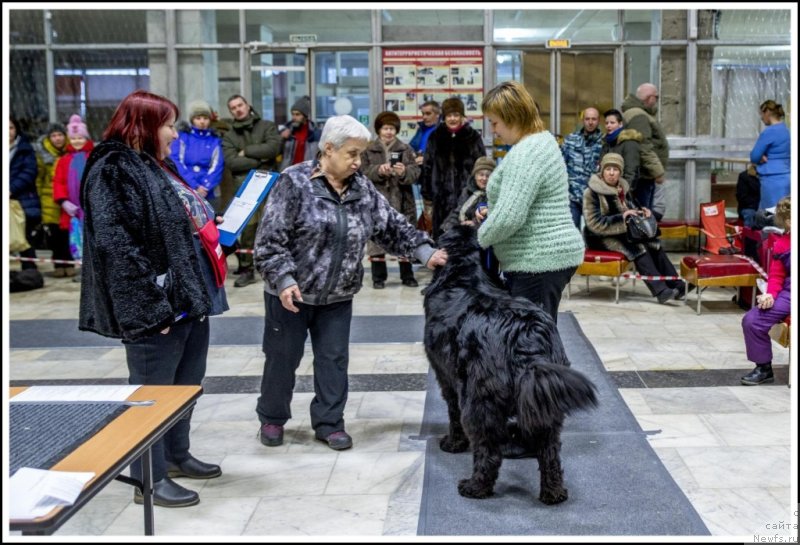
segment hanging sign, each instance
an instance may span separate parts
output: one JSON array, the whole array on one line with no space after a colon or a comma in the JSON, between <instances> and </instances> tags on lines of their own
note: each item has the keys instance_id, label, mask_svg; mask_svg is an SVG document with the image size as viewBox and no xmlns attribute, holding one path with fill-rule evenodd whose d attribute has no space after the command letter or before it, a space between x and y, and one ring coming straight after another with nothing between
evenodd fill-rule
<instances>
[{"instance_id":1,"label":"hanging sign","mask_svg":"<svg viewBox=\"0 0 800 545\"><path fill-rule=\"evenodd\" d=\"M289 43L317 43L317 34L289 34Z\"/></svg>"},{"instance_id":2,"label":"hanging sign","mask_svg":"<svg viewBox=\"0 0 800 545\"><path fill-rule=\"evenodd\" d=\"M566 49L571 47L570 39L551 39L547 41L546 47L549 49Z\"/></svg>"}]
</instances>

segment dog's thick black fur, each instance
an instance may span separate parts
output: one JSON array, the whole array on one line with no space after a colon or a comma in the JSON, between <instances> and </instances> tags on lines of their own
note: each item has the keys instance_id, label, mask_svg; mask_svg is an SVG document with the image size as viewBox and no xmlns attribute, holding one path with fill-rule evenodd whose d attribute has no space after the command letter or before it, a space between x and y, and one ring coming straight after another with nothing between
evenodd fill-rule
<instances>
[{"instance_id":1,"label":"dog's thick black fur","mask_svg":"<svg viewBox=\"0 0 800 545\"><path fill-rule=\"evenodd\" d=\"M480 266L476 231L473 227L458 225L440 237L439 244L449 255L447 264L435 270L433 282L426 290L424 305L426 322L424 339L427 356L433 368L449 413L449 433L439 441L441 449L448 452L463 452L471 446L473 453L473 476L459 482L458 489L462 497L485 498L492 494L502 461L501 446L510 440L508 422L515 416L520 433L520 441L537 456L540 470L540 501L546 504L557 504L567 499L560 459L560 435L564 418L573 410L589 408L597 404L594 385L580 373L571 369L554 321L542 308L523 298L518 298L495 286Z\"/></svg>"}]
</instances>

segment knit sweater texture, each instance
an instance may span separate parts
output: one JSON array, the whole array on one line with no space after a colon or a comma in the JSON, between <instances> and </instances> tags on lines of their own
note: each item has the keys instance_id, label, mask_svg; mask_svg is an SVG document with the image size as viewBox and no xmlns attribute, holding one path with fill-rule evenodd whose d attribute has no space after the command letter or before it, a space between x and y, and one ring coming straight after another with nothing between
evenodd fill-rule
<instances>
[{"instance_id":1,"label":"knit sweater texture","mask_svg":"<svg viewBox=\"0 0 800 545\"><path fill-rule=\"evenodd\" d=\"M479 243L483 248L493 247L503 271L536 273L562 270L577 266L582 262L585 248L583 238L573 223L569 209L568 180L565 164L556 141L551 133L545 131L525 137L514 145L491 175L487 188L489 214L478 231Z\"/></svg>"}]
</instances>

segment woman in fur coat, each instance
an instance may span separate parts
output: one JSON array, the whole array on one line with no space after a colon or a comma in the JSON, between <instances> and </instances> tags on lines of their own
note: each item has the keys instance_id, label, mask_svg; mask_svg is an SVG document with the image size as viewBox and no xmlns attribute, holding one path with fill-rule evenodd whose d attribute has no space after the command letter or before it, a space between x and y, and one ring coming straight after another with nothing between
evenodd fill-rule
<instances>
[{"instance_id":1,"label":"woman in fur coat","mask_svg":"<svg viewBox=\"0 0 800 545\"><path fill-rule=\"evenodd\" d=\"M480 157L487 156L481 135L466 122L463 102L458 97L452 97L445 100L442 105L444 123L440 124L429 138L425 153L420 181L422 195L425 202L426 213L431 214L432 224L432 237L436 240L442 232L442 224L452 211L457 208L459 198L471 175L475 161Z\"/></svg>"}]
</instances>

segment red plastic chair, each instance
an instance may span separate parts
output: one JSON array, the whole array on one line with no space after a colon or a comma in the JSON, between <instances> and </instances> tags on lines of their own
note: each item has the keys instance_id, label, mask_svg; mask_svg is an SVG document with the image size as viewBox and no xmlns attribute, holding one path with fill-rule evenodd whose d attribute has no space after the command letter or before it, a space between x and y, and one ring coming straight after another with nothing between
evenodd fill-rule
<instances>
[{"instance_id":1,"label":"red plastic chair","mask_svg":"<svg viewBox=\"0 0 800 545\"><path fill-rule=\"evenodd\" d=\"M705 237L705 246L699 247L699 251L717 255L733 254L742 252L743 246L741 235L741 227L726 222L725 211L725 200L704 203L700 203L700 231ZM698 244L702 243L700 238Z\"/></svg>"}]
</instances>

